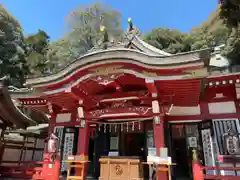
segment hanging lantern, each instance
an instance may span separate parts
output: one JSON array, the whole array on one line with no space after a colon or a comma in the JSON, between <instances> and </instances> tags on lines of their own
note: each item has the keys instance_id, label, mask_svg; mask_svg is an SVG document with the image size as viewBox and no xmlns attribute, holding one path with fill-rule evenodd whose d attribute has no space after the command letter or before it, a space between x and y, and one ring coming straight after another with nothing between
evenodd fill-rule
<instances>
[{"instance_id":1,"label":"hanging lantern","mask_svg":"<svg viewBox=\"0 0 240 180\"><path fill-rule=\"evenodd\" d=\"M98 129L100 132L101 130L101 124L99 124Z\"/></svg>"},{"instance_id":2,"label":"hanging lantern","mask_svg":"<svg viewBox=\"0 0 240 180\"><path fill-rule=\"evenodd\" d=\"M109 132L111 132L111 124L109 124Z\"/></svg>"},{"instance_id":3,"label":"hanging lantern","mask_svg":"<svg viewBox=\"0 0 240 180\"><path fill-rule=\"evenodd\" d=\"M140 120L138 126L140 132L141 129L141 124Z\"/></svg>"},{"instance_id":4,"label":"hanging lantern","mask_svg":"<svg viewBox=\"0 0 240 180\"><path fill-rule=\"evenodd\" d=\"M132 123L132 131L134 131L135 127L134 120Z\"/></svg>"},{"instance_id":5,"label":"hanging lantern","mask_svg":"<svg viewBox=\"0 0 240 180\"><path fill-rule=\"evenodd\" d=\"M79 107L77 108L78 114L78 118L84 118L84 116L83 107Z\"/></svg>"},{"instance_id":6,"label":"hanging lantern","mask_svg":"<svg viewBox=\"0 0 240 180\"><path fill-rule=\"evenodd\" d=\"M160 124L161 121L159 116L155 116L154 119L154 121L156 125Z\"/></svg>"},{"instance_id":7,"label":"hanging lantern","mask_svg":"<svg viewBox=\"0 0 240 180\"><path fill-rule=\"evenodd\" d=\"M106 133L106 126L108 125L104 124L104 133Z\"/></svg>"},{"instance_id":8,"label":"hanging lantern","mask_svg":"<svg viewBox=\"0 0 240 180\"><path fill-rule=\"evenodd\" d=\"M128 122L125 124L127 125L126 129L127 133L129 129Z\"/></svg>"},{"instance_id":9,"label":"hanging lantern","mask_svg":"<svg viewBox=\"0 0 240 180\"><path fill-rule=\"evenodd\" d=\"M123 131L123 124L121 124L121 131Z\"/></svg>"},{"instance_id":10,"label":"hanging lantern","mask_svg":"<svg viewBox=\"0 0 240 180\"><path fill-rule=\"evenodd\" d=\"M85 128L86 124L86 121L85 120L81 120L80 122L80 126L81 128Z\"/></svg>"}]
</instances>

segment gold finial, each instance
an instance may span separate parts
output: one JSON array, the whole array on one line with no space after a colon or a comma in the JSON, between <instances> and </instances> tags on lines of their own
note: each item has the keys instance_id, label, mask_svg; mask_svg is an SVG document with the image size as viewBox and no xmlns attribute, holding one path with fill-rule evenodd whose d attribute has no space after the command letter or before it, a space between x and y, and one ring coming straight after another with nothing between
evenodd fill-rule
<instances>
[{"instance_id":1,"label":"gold finial","mask_svg":"<svg viewBox=\"0 0 240 180\"><path fill-rule=\"evenodd\" d=\"M135 28L133 28L133 23L131 18L128 18L129 30L130 31L131 31Z\"/></svg>"},{"instance_id":2,"label":"gold finial","mask_svg":"<svg viewBox=\"0 0 240 180\"><path fill-rule=\"evenodd\" d=\"M103 32L105 31L105 26L100 26L100 31Z\"/></svg>"}]
</instances>

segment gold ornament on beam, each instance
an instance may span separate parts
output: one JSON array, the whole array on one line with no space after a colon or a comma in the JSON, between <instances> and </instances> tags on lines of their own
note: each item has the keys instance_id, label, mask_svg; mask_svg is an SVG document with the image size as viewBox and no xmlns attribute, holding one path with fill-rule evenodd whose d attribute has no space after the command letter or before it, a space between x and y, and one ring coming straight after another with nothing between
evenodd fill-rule
<instances>
[{"instance_id":1,"label":"gold ornament on beam","mask_svg":"<svg viewBox=\"0 0 240 180\"><path fill-rule=\"evenodd\" d=\"M114 74L122 72L120 68L124 67L121 65L115 65L117 66L112 66L104 67L96 68L88 71L91 73L95 75L105 75Z\"/></svg>"},{"instance_id":2,"label":"gold ornament on beam","mask_svg":"<svg viewBox=\"0 0 240 180\"><path fill-rule=\"evenodd\" d=\"M155 77L159 75L155 72L143 71L142 70L142 74L148 77Z\"/></svg>"},{"instance_id":3,"label":"gold ornament on beam","mask_svg":"<svg viewBox=\"0 0 240 180\"><path fill-rule=\"evenodd\" d=\"M195 77L206 77L208 75L208 71L207 68L201 68L201 69L187 70L184 71L185 73Z\"/></svg>"}]
</instances>

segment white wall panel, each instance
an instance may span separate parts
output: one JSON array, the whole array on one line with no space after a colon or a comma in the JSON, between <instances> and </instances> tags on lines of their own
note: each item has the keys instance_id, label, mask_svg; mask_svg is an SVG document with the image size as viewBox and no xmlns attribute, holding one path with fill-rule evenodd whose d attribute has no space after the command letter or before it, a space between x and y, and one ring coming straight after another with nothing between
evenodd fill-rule
<instances>
[{"instance_id":1,"label":"white wall panel","mask_svg":"<svg viewBox=\"0 0 240 180\"><path fill-rule=\"evenodd\" d=\"M213 103L209 103L208 105L209 109L209 113L212 114L219 114L232 113L236 113L236 109L235 102L233 101L228 101L230 102L225 102Z\"/></svg>"}]
</instances>

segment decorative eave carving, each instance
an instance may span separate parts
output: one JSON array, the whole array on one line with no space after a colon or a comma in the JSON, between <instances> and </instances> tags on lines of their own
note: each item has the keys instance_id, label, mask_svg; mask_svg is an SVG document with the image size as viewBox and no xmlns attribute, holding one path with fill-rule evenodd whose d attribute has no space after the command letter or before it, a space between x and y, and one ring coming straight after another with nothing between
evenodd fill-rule
<instances>
[{"instance_id":1,"label":"decorative eave carving","mask_svg":"<svg viewBox=\"0 0 240 180\"><path fill-rule=\"evenodd\" d=\"M109 66L97 68L89 70L89 72L95 75L107 75L112 74L119 73L121 68L124 66L122 65L119 65L115 66Z\"/></svg>"},{"instance_id":2,"label":"decorative eave carving","mask_svg":"<svg viewBox=\"0 0 240 180\"><path fill-rule=\"evenodd\" d=\"M143 71L142 70L142 74L143 74L149 77L155 77L159 75L155 72Z\"/></svg>"},{"instance_id":3,"label":"decorative eave carving","mask_svg":"<svg viewBox=\"0 0 240 180\"><path fill-rule=\"evenodd\" d=\"M123 116L135 115L146 116L151 116L152 114L152 109L151 107L147 107L141 106L143 107L132 106L134 107L120 108L111 108L96 110L85 113L87 114L86 117L88 117L92 119L102 118L106 117Z\"/></svg>"},{"instance_id":4,"label":"decorative eave carving","mask_svg":"<svg viewBox=\"0 0 240 180\"><path fill-rule=\"evenodd\" d=\"M193 76L194 77L207 77L209 74L207 68L198 68L200 69L188 70L183 71L187 74L189 74Z\"/></svg>"}]
</instances>

